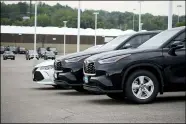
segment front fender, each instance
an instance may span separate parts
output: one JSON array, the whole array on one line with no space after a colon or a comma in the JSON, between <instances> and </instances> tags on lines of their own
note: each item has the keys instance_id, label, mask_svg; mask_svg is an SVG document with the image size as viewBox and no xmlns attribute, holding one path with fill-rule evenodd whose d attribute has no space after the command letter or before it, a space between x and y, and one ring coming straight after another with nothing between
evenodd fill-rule
<instances>
[{"instance_id":1,"label":"front fender","mask_svg":"<svg viewBox=\"0 0 186 124\"><path fill-rule=\"evenodd\" d=\"M123 69L123 73L122 71L123 74L121 86L123 90L124 88L125 85L124 85L126 81L126 79L128 75L128 73L132 70L136 68L137 69L139 67L143 68L144 67L150 67L154 69L158 72L160 79L160 87L161 85L160 90L161 95L163 92L164 82L164 78L162 70L163 70L162 67L154 63L148 63L150 62L146 63L142 63L136 64L131 64L128 66L126 67L128 68Z\"/></svg>"}]
</instances>

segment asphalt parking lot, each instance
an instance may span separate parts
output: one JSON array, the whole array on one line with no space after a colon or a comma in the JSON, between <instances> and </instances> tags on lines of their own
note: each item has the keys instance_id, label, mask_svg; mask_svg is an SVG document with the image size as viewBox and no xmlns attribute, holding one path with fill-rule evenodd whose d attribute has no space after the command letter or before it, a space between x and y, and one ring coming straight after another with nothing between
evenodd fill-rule
<instances>
[{"instance_id":1,"label":"asphalt parking lot","mask_svg":"<svg viewBox=\"0 0 186 124\"><path fill-rule=\"evenodd\" d=\"M33 60L25 60L25 55L16 55L16 60L3 60L1 55L1 123L37 123L35 122L42 123L89 123L87 122L96 123L161 123L185 123L185 93L183 92L165 93L164 95L158 96L157 100L152 104L138 105L132 104L126 101L115 101L104 95L98 95L79 93L74 90L55 89L51 86L40 85L33 82L31 73L33 66ZM44 60L39 60L39 62Z\"/></svg>"}]
</instances>

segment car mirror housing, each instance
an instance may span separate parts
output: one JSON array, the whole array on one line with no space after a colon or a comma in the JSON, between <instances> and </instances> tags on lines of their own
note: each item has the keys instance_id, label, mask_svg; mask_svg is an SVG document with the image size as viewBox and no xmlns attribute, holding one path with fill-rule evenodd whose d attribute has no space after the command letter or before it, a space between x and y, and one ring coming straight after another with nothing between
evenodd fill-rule
<instances>
[{"instance_id":1,"label":"car mirror housing","mask_svg":"<svg viewBox=\"0 0 186 124\"><path fill-rule=\"evenodd\" d=\"M177 56L175 52L177 49L180 49L184 47L184 45L183 44L179 45L172 44L169 51L168 52L169 55L173 56Z\"/></svg>"}]
</instances>

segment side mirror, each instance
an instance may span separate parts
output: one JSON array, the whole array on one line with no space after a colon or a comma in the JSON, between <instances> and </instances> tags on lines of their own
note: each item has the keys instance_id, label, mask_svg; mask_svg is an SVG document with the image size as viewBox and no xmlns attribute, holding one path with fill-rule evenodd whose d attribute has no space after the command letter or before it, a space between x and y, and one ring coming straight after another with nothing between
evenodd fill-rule
<instances>
[{"instance_id":1,"label":"side mirror","mask_svg":"<svg viewBox=\"0 0 186 124\"><path fill-rule=\"evenodd\" d=\"M177 49L180 49L184 47L184 46L182 41L175 41L173 44L172 43L168 52L168 54L169 54L173 56L177 56L175 52Z\"/></svg>"}]
</instances>

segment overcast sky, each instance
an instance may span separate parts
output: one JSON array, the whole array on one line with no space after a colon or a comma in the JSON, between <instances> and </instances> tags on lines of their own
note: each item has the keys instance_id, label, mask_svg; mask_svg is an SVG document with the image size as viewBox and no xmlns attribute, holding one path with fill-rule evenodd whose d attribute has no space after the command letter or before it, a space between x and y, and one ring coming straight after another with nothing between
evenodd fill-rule
<instances>
[{"instance_id":1,"label":"overcast sky","mask_svg":"<svg viewBox=\"0 0 186 124\"><path fill-rule=\"evenodd\" d=\"M126 11L133 12L133 9L137 9L135 10L135 14L139 12L139 2L137 1L81 1L81 8L82 10L86 9L101 10L99 9L105 10L110 12L113 11L117 11L124 12ZM142 13L150 13L154 15L168 15L168 5L169 1L146 1L142 2ZM178 14L178 11L180 15L185 15L185 1L173 1L173 14ZM62 5L67 5L73 8L77 8L78 6L78 1L40 1L50 5L56 5L54 4L59 3ZM2 0L9 4L12 3L16 3L20 1L10 1ZM181 5L182 7L178 9L177 6L177 5ZM30 2L27 0L22 0L22 2ZM34 2L35 1L31 2L34 3Z\"/></svg>"}]
</instances>

